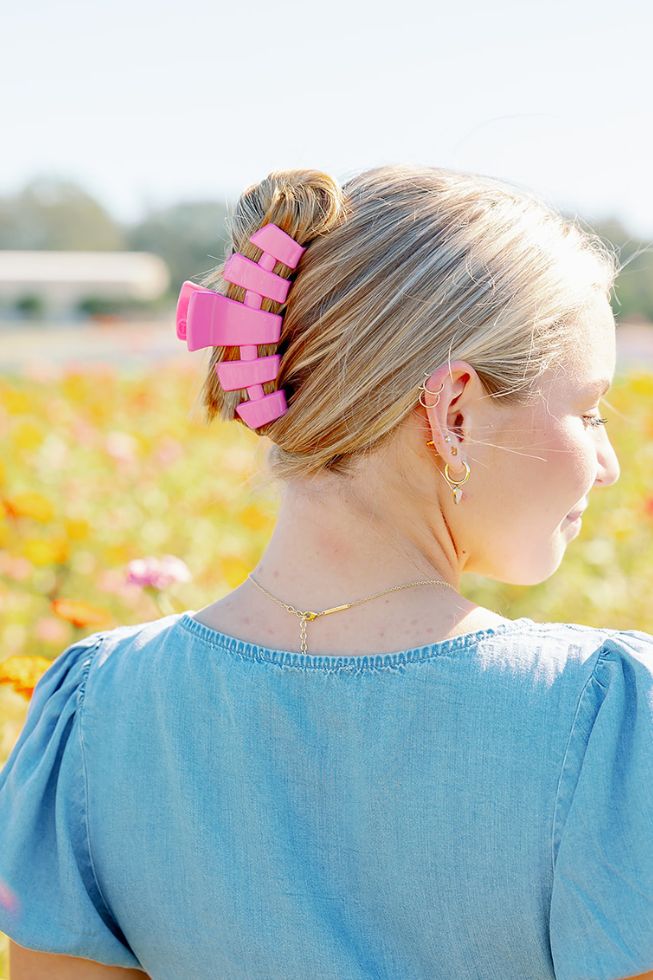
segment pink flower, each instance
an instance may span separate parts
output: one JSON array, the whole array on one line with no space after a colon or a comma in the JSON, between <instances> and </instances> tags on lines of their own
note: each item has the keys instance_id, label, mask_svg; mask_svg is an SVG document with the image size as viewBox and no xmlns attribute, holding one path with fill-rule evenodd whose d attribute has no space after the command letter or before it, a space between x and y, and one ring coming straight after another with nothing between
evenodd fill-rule
<instances>
[{"instance_id":1,"label":"pink flower","mask_svg":"<svg viewBox=\"0 0 653 980\"><path fill-rule=\"evenodd\" d=\"M108 593L117 595L124 599L128 599L132 598L135 590L126 580L123 572L118 569L109 569L100 573L97 580L100 591L104 593Z\"/></svg>"},{"instance_id":2,"label":"pink flower","mask_svg":"<svg viewBox=\"0 0 653 980\"><path fill-rule=\"evenodd\" d=\"M114 430L108 433L105 438L105 450L115 460L122 463L131 463L136 459L138 447L138 442L136 438L127 433Z\"/></svg>"},{"instance_id":3,"label":"pink flower","mask_svg":"<svg viewBox=\"0 0 653 980\"><path fill-rule=\"evenodd\" d=\"M173 584L190 580L192 575L185 563L180 559L171 555L167 555L162 558L151 557L132 560L127 567L127 582L144 588L149 587L161 590Z\"/></svg>"},{"instance_id":4,"label":"pink flower","mask_svg":"<svg viewBox=\"0 0 653 980\"><path fill-rule=\"evenodd\" d=\"M157 461L165 465L173 463L183 454L184 450L180 442L168 437L164 437L158 447L155 453L155 457Z\"/></svg>"},{"instance_id":5,"label":"pink flower","mask_svg":"<svg viewBox=\"0 0 653 980\"><path fill-rule=\"evenodd\" d=\"M27 579L33 571L33 566L29 560L21 556L0 553L0 570L9 577L17 581L23 581Z\"/></svg>"},{"instance_id":6,"label":"pink flower","mask_svg":"<svg viewBox=\"0 0 653 980\"><path fill-rule=\"evenodd\" d=\"M63 643L68 635L68 628L64 622L57 618L48 616L42 618L36 622L34 629L35 635L37 638L46 642L57 643Z\"/></svg>"},{"instance_id":7,"label":"pink flower","mask_svg":"<svg viewBox=\"0 0 653 980\"><path fill-rule=\"evenodd\" d=\"M19 901L18 897L3 880L0 880L0 904L6 909L11 912L15 912L19 907Z\"/></svg>"}]
</instances>

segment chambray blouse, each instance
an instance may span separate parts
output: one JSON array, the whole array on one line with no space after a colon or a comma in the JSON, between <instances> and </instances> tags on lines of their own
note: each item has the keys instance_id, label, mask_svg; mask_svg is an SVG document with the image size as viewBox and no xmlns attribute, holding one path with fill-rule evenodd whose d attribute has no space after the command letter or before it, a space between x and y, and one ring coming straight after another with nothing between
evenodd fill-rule
<instances>
[{"instance_id":1,"label":"chambray blouse","mask_svg":"<svg viewBox=\"0 0 653 980\"><path fill-rule=\"evenodd\" d=\"M23 946L142 970L155 980L614 980L653 969L653 636L646 633L522 619L417 648L352 658L271 649L218 632L196 621L189 612L91 634L56 657L35 688L23 729L0 776L0 930Z\"/></svg>"}]
</instances>

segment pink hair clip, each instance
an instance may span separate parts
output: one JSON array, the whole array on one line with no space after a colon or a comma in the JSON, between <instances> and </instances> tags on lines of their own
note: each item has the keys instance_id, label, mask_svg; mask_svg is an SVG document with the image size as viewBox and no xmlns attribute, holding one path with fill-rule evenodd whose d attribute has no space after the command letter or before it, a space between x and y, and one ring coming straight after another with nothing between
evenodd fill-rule
<instances>
[{"instance_id":1,"label":"pink hair clip","mask_svg":"<svg viewBox=\"0 0 653 980\"><path fill-rule=\"evenodd\" d=\"M277 261L295 269L305 249L274 223L268 223L256 231L249 240L263 251L256 263L237 252L228 258L223 271L224 279L245 289L245 297L242 303L188 281L183 282L178 300L176 314L177 337L187 342L188 351L192 351L210 346L239 346L241 360L226 361L216 365L217 376L224 391L247 389L248 400L240 402L235 411L249 427L255 429L283 415L288 409L283 388L265 395L262 385L277 378L280 359L278 354L259 357L257 345L279 342L283 317L261 309L263 296L284 303L292 282L271 272Z\"/></svg>"}]
</instances>

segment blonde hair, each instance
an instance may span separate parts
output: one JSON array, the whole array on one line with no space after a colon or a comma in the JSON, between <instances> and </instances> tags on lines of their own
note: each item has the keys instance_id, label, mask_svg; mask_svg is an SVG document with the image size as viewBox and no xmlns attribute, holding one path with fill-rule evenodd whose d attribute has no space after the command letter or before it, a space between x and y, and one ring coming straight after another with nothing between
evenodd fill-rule
<instances>
[{"instance_id":1,"label":"blonde hair","mask_svg":"<svg viewBox=\"0 0 653 980\"><path fill-rule=\"evenodd\" d=\"M284 481L329 472L346 475L356 458L382 446L416 407L423 376L445 362L463 358L475 368L489 396L509 402L529 401L538 378L574 343L573 323L598 288L608 298L618 271L614 254L601 239L528 193L490 177L427 166L391 165L364 171L341 186L329 174L307 169L276 171L243 192L228 223L232 250L256 260L261 252L248 239L259 226L273 221L306 248L296 271L277 263L273 271L293 280L285 305L264 298L262 308L284 315L279 345L260 345L259 354L281 354L278 378L264 385L265 393L284 387L289 408L284 415L256 431L272 440L266 460L271 477ZM244 391L223 392L215 371L217 362L240 357L238 347L214 347L201 395L208 420L237 418L234 407L247 396ZM242 302L245 290L221 280L222 263L200 282Z\"/></svg>"}]
</instances>

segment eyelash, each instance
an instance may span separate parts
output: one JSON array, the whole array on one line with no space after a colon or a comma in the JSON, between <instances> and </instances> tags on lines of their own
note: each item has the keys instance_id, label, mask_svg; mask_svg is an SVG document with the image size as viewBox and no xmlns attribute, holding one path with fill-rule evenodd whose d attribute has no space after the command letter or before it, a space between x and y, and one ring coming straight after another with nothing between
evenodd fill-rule
<instances>
[{"instance_id":1,"label":"eyelash","mask_svg":"<svg viewBox=\"0 0 653 980\"><path fill-rule=\"evenodd\" d=\"M589 421L592 426L596 427L601 424L605 425L609 420L604 418L595 416L583 415L582 418Z\"/></svg>"}]
</instances>

